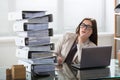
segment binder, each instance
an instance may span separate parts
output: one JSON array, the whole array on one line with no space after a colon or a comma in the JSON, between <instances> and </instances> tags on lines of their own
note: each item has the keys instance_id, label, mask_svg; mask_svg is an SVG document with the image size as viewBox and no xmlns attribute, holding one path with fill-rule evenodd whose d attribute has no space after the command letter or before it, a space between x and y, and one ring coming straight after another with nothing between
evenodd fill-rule
<instances>
[{"instance_id":1,"label":"binder","mask_svg":"<svg viewBox=\"0 0 120 80\"><path fill-rule=\"evenodd\" d=\"M24 31L16 32L18 36L25 37L42 37L49 36L53 36L53 28L49 28L49 29L40 30L36 31Z\"/></svg>"},{"instance_id":2,"label":"binder","mask_svg":"<svg viewBox=\"0 0 120 80\"><path fill-rule=\"evenodd\" d=\"M53 52L47 51L30 51L21 49L17 48L19 49L16 49L16 57L20 58L29 59L42 58L48 57L52 57L53 56Z\"/></svg>"},{"instance_id":3,"label":"binder","mask_svg":"<svg viewBox=\"0 0 120 80\"><path fill-rule=\"evenodd\" d=\"M25 59L27 60L23 59L19 59L18 61L18 64L22 64L26 67L26 71L31 72L43 72L54 71L55 70L54 59L52 58L50 59L41 59L36 61L36 62L31 60ZM35 58L34 60L36 60Z\"/></svg>"},{"instance_id":4,"label":"binder","mask_svg":"<svg viewBox=\"0 0 120 80\"><path fill-rule=\"evenodd\" d=\"M33 31L31 30L35 31L40 30L48 29L49 24L47 23L24 23L17 21L13 24L13 30L16 31Z\"/></svg>"},{"instance_id":5,"label":"binder","mask_svg":"<svg viewBox=\"0 0 120 80\"><path fill-rule=\"evenodd\" d=\"M38 47L38 45L43 45L51 43L50 42L50 37L49 36L47 37L17 37L15 38L15 42L17 46L34 46Z\"/></svg>"},{"instance_id":6,"label":"binder","mask_svg":"<svg viewBox=\"0 0 120 80\"><path fill-rule=\"evenodd\" d=\"M32 18L44 16L46 11L31 11L23 10L25 11L20 11L10 12L8 15L8 20L14 20L27 19L31 19Z\"/></svg>"},{"instance_id":7,"label":"binder","mask_svg":"<svg viewBox=\"0 0 120 80\"><path fill-rule=\"evenodd\" d=\"M54 21L53 20L52 14L48 14L40 17L38 17L27 19L15 20L20 22L23 23L46 23Z\"/></svg>"},{"instance_id":8,"label":"binder","mask_svg":"<svg viewBox=\"0 0 120 80\"><path fill-rule=\"evenodd\" d=\"M50 44L45 44L41 45L41 44L37 46L18 46L19 49L30 51L49 51L54 50L54 43L48 43Z\"/></svg>"},{"instance_id":9,"label":"binder","mask_svg":"<svg viewBox=\"0 0 120 80\"><path fill-rule=\"evenodd\" d=\"M45 57L32 59L19 59L25 62L29 63L33 65L42 64L54 64L55 56L51 56L49 57Z\"/></svg>"}]
</instances>

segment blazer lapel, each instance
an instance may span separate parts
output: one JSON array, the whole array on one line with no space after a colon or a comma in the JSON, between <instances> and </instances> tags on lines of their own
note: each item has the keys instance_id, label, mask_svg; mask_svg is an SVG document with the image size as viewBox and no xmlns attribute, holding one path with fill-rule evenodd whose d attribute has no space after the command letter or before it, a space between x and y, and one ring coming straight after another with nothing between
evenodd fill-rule
<instances>
[{"instance_id":1,"label":"blazer lapel","mask_svg":"<svg viewBox=\"0 0 120 80\"><path fill-rule=\"evenodd\" d=\"M65 54L66 52L65 58L66 58L74 42L75 41L77 36L73 36L75 37L69 39L68 42L68 46L66 46L66 51Z\"/></svg>"}]
</instances>

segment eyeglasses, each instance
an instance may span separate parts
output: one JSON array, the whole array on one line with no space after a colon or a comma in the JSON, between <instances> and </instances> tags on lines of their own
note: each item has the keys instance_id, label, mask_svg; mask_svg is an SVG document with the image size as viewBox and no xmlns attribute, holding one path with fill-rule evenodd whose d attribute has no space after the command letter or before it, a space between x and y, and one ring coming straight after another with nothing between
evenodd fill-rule
<instances>
[{"instance_id":1,"label":"eyeglasses","mask_svg":"<svg viewBox=\"0 0 120 80\"><path fill-rule=\"evenodd\" d=\"M91 25L87 25L84 23L83 22L80 26L80 28L91 29L92 29L92 26Z\"/></svg>"}]
</instances>

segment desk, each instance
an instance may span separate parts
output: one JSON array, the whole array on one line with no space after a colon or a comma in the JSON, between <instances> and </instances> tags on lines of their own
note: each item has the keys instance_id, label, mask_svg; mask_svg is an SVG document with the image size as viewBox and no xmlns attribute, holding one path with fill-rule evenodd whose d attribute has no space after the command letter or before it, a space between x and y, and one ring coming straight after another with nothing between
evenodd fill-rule
<instances>
[{"instance_id":1,"label":"desk","mask_svg":"<svg viewBox=\"0 0 120 80\"><path fill-rule=\"evenodd\" d=\"M105 68L88 69L86 70L79 70L75 69L70 66L66 65L68 64L64 64L61 66L56 66L56 67L55 71L51 72L47 72L50 73L50 76L46 77L36 77L32 76L32 73L26 72L26 80L89 80L87 79L92 80L97 80L95 79L99 80L103 80L108 79L106 80L111 80L115 79L116 80L120 80L120 68L117 61L115 60L111 60L111 65ZM6 74L6 68L9 68L7 67L1 67L0 70L0 80L7 80L6 76L5 72Z\"/></svg>"}]
</instances>

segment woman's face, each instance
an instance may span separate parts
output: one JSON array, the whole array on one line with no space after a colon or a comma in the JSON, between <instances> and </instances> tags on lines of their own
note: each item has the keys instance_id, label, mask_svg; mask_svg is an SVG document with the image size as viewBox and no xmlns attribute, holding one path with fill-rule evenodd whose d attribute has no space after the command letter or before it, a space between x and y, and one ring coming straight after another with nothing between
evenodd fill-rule
<instances>
[{"instance_id":1,"label":"woman's face","mask_svg":"<svg viewBox=\"0 0 120 80\"><path fill-rule=\"evenodd\" d=\"M90 37L90 35L91 35L93 31L92 28L92 24L90 20L84 20L80 26L80 29L79 33L82 37L83 34L83 36L87 36Z\"/></svg>"}]
</instances>

